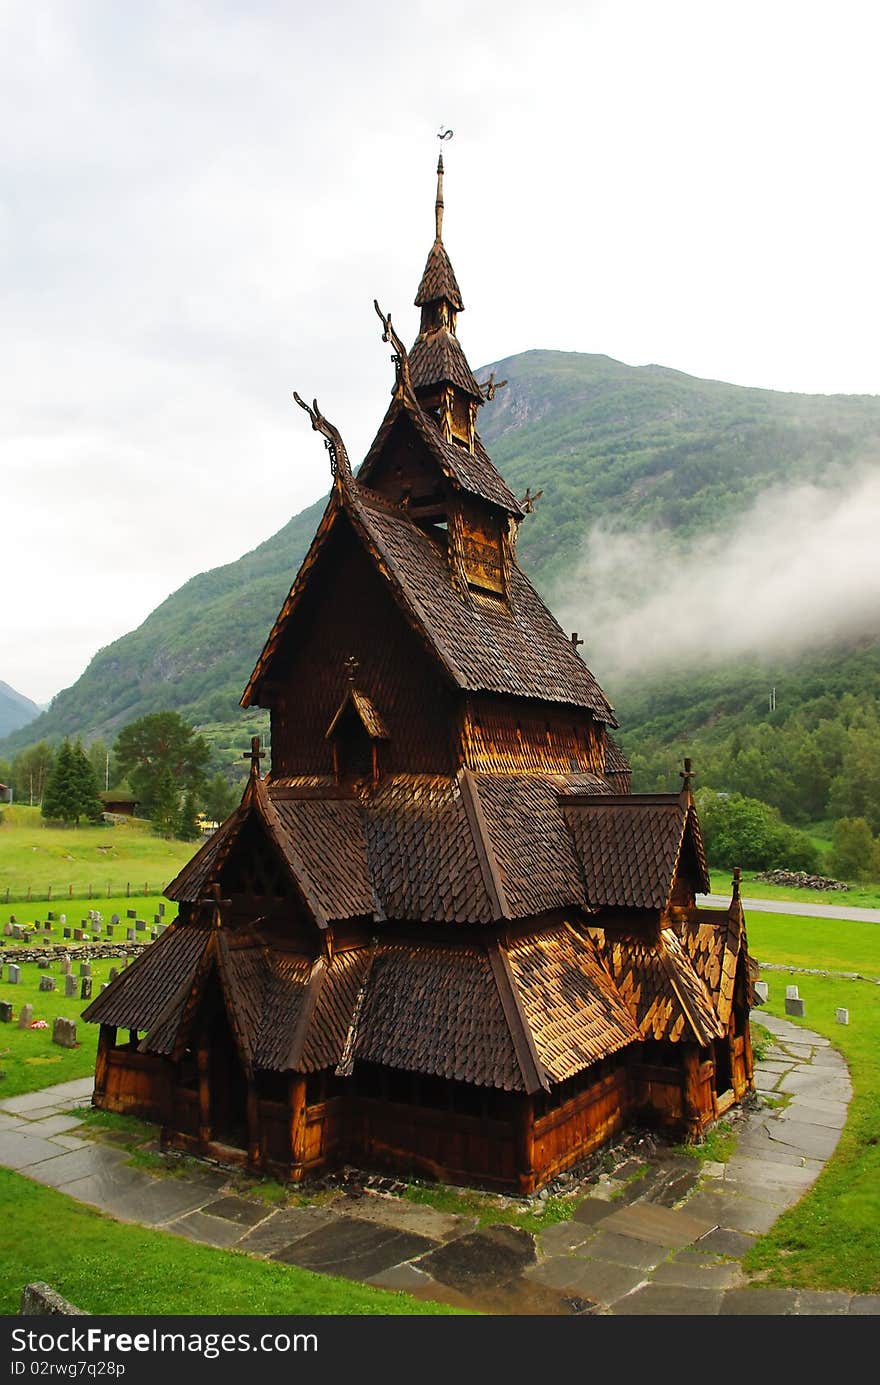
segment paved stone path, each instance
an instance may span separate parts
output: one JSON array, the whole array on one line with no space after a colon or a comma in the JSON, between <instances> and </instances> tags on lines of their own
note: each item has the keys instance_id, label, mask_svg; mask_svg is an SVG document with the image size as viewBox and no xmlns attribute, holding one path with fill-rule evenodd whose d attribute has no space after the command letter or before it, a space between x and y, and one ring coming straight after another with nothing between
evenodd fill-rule
<instances>
[{"instance_id":1,"label":"paved stone path","mask_svg":"<svg viewBox=\"0 0 880 1385\"><path fill-rule=\"evenodd\" d=\"M819 1035L762 1012L761 1023L775 1035L775 1044L755 1073L759 1093L790 1098L784 1109L764 1105L740 1118L736 1153L725 1165L665 1153L646 1160L632 1157L590 1185L569 1221L550 1225L536 1236L505 1225L479 1228L474 1217L442 1212L376 1191L341 1192L331 1204L276 1209L228 1190L229 1173L207 1166L183 1177L156 1177L127 1165L127 1151L77 1136L76 1107L90 1104L91 1078L8 1099L0 1108L0 1163L121 1219L155 1227L189 1239L491 1313L559 1315L590 1313L621 1315L863 1315L880 1313L880 1296L751 1287L739 1261L757 1237L810 1188L836 1146L852 1092L843 1058Z\"/></svg>"}]
</instances>

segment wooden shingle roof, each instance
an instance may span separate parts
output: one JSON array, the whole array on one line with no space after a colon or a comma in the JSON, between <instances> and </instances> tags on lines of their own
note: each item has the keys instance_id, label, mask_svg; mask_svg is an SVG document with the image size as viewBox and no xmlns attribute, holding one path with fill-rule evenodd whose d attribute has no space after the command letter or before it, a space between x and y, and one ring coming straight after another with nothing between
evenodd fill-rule
<instances>
[{"instance_id":1,"label":"wooden shingle roof","mask_svg":"<svg viewBox=\"0 0 880 1385\"><path fill-rule=\"evenodd\" d=\"M646 1039L693 1042L706 1046L726 1032L714 1009L710 995L691 965L674 932L666 928L652 938L643 934L597 929L591 931L601 948L619 994L637 1023L641 1037Z\"/></svg>"},{"instance_id":2,"label":"wooden shingle roof","mask_svg":"<svg viewBox=\"0 0 880 1385\"><path fill-rule=\"evenodd\" d=\"M432 331L420 333L409 353L409 360L412 383L416 390L448 383L458 386L463 392L482 403L482 394L465 356L463 349L456 335L445 328L439 328Z\"/></svg>"},{"instance_id":3,"label":"wooden shingle roof","mask_svg":"<svg viewBox=\"0 0 880 1385\"><path fill-rule=\"evenodd\" d=\"M668 904L686 831L690 833L700 873L702 892L709 890L708 873L697 816L691 803L681 795L609 795L563 800L562 807L583 866L589 903L597 907L613 907L663 909Z\"/></svg>"},{"instance_id":4,"label":"wooden shingle roof","mask_svg":"<svg viewBox=\"0 0 880 1385\"><path fill-rule=\"evenodd\" d=\"M416 306L421 307L429 303L446 299L456 311L463 311L464 306L457 280L447 252L438 236L431 248L414 302Z\"/></svg>"},{"instance_id":5,"label":"wooden shingle roof","mask_svg":"<svg viewBox=\"0 0 880 1385\"><path fill-rule=\"evenodd\" d=\"M688 911L679 929L681 945L693 968L709 992L720 1020L725 1026L729 1020L733 1003L737 964L745 932L741 904L735 900L726 912L703 910Z\"/></svg>"}]
</instances>

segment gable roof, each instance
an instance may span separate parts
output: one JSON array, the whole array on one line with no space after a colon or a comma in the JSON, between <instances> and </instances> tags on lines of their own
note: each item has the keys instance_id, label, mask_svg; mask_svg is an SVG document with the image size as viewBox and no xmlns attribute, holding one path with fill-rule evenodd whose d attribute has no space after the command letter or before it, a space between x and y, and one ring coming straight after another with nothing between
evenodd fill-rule
<instances>
[{"instance_id":1,"label":"gable roof","mask_svg":"<svg viewBox=\"0 0 880 1385\"><path fill-rule=\"evenodd\" d=\"M681 945L691 964L710 994L720 1021L726 1026L729 1021L733 1004L737 965L745 936L745 926L740 900L734 900L727 911L701 910L688 911L679 928Z\"/></svg>"},{"instance_id":2,"label":"gable roof","mask_svg":"<svg viewBox=\"0 0 880 1385\"><path fill-rule=\"evenodd\" d=\"M350 687L344 696L325 733L325 739L331 738L347 708L351 707L370 739L388 739L388 732L380 715L369 696L354 687Z\"/></svg>"},{"instance_id":3,"label":"gable roof","mask_svg":"<svg viewBox=\"0 0 880 1385\"><path fill-rule=\"evenodd\" d=\"M634 931L625 933L617 929L596 928L589 930L600 946L620 996L629 1009L643 1039L691 1042L695 1041L705 1048L715 1037L723 1037L725 1030L714 1009L708 991L694 970L673 930L665 929L653 937Z\"/></svg>"},{"instance_id":4,"label":"gable roof","mask_svg":"<svg viewBox=\"0 0 880 1385\"><path fill-rule=\"evenodd\" d=\"M257 704L259 681L265 677L330 533L344 514L378 568L407 620L453 684L464 690L502 693L585 707L606 724L617 725L614 713L602 690L514 559L510 566L509 602L457 589L452 582L446 555L441 546L396 505L354 483L343 496L335 489L315 538L264 646L241 700L242 707Z\"/></svg>"},{"instance_id":5,"label":"gable roof","mask_svg":"<svg viewBox=\"0 0 880 1385\"><path fill-rule=\"evenodd\" d=\"M516 517L522 517L523 510L494 465L479 436L475 435L474 452L459 444L446 441L440 432L437 421L419 406L416 400L403 392L394 398L358 472L358 483L363 486L369 482L395 425L400 419L403 426L410 425L444 475L458 488L488 501Z\"/></svg>"},{"instance_id":6,"label":"gable roof","mask_svg":"<svg viewBox=\"0 0 880 1385\"><path fill-rule=\"evenodd\" d=\"M704 893L709 889L708 871L697 816L689 796L649 794L645 795L599 795L583 799L571 796L560 801L584 870L589 903L597 907L664 909L669 903L686 833L691 836L700 875L699 883Z\"/></svg>"}]
</instances>

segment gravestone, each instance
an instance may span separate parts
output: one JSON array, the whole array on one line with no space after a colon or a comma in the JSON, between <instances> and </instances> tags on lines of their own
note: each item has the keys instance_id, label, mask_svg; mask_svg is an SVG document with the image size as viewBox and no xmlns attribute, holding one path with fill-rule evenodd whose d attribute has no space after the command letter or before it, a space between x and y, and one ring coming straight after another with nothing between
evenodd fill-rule
<instances>
[{"instance_id":1,"label":"gravestone","mask_svg":"<svg viewBox=\"0 0 880 1385\"><path fill-rule=\"evenodd\" d=\"M12 1003L4 1001L0 1003L0 1022L5 1023L10 1023L13 1018L13 1008Z\"/></svg>"},{"instance_id":2,"label":"gravestone","mask_svg":"<svg viewBox=\"0 0 880 1385\"><path fill-rule=\"evenodd\" d=\"M71 960L68 954L64 954L60 963L60 969L62 974L69 974L71 967Z\"/></svg>"},{"instance_id":3,"label":"gravestone","mask_svg":"<svg viewBox=\"0 0 880 1385\"><path fill-rule=\"evenodd\" d=\"M147 926L145 920L137 919L135 925L136 931L145 931Z\"/></svg>"},{"instance_id":4,"label":"gravestone","mask_svg":"<svg viewBox=\"0 0 880 1385\"><path fill-rule=\"evenodd\" d=\"M33 1008L32 1004L28 1003L22 1006L19 1017L18 1026L19 1029L24 1029L30 1026L33 1016Z\"/></svg>"},{"instance_id":5,"label":"gravestone","mask_svg":"<svg viewBox=\"0 0 880 1385\"><path fill-rule=\"evenodd\" d=\"M107 988L110 982L102 982L100 988L100 993L103 993Z\"/></svg>"},{"instance_id":6,"label":"gravestone","mask_svg":"<svg viewBox=\"0 0 880 1385\"><path fill-rule=\"evenodd\" d=\"M40 977L39 984L39 992L50 992L56 989L55 977L45 974Z\"/></svg>"},{"instance_id":7,"label":"gravestone","mask_svg":"<svg viewBox=\"0 0 880 1385\"><path fill-rule=\"evenodd\" d=\"M160 925L161 921L161 915L158 914L154 915L153 922L154 926Z\"/></svg>"},{"instance_id":8,"label":"gravestone","mask_svg":"<svg viewBox=\"0 0 880 1385\"><path fill-rule=\"evenodd\" d=\"M21 935L22 941L26 944L31 941L32 935L29 931L23 930Z\"/></svg>"},{"instance_id":9,"label":"gravestone","mask_svg":"<svg viewBox=\"0 0 880 1385\"><path fill-rule=\"evenodd\" d=\"M151 941L155 941L159 937L158 930L154 928L151 931L150 938L151 936Z\"/></svg>"},{"instance_id":10,"label":"gravestone","mask_svg":"<svg viewBox=\"0 0 880 1385\"><path fill-rule=\"evenodd\" d=\"M165 912L165 906L164 902L159 902L158 907L158 912L160 916L164 916Z\"/></svg>"},{"instance_id":11,"label":"gravestone","mask_svg":"<svg viewBox=\"0 0 880 1385\"><path fill-rule=\"evenodd\" d=\"M8 980L9 984L19 984L20 980L20 967L14 963L10 963L8 969Z\"/></svg>"},{"instance_id":12,"label":"gravestone","mask_svg":"<svg viewBox=\"0 0 880 1385\"><path fill-rule=\"evenodd\" d=\"M86 976L91 977L91 965L89 961L82 961L79 965L79 975L82 977Z\"/></svg>"},{"instance_id":13,"label":"gravestone","mask_svg":"<svg viewBox=\"0 0 880 1385\"><path fill-rule=\"evenodd\" d=\"M129 908L126 912L126 917L129 919L136 919L137 915L137 911Z\"/></svg>"},{"instance_id":14,"label":"gravestone","mask_svg":"<svg viewBox=\"0 0 880 1385\"><path fill-rule=\"evenodd\" d=\"M71 939L72 934L70 927L65 927L63 930L63 935L65 939Z\"/></svg>"},{"instance_id":15,"label":"gravestone","mask_svg":"<svg viewBox=\"0 0 880 1385\"><path fill-rule=\"evenodd\" d=\"M786 1000L795 1000L799 999L799 989L797 985L787 985L786 990Z\"/></svg>"},{"instance_id":16,"label":"gravestone","mask_svg":"<svg viewBox=\"0 0 880 1385\"><path fill-rule=\"evenodd\" d=\"M111 982L115 980L119 973L117 967L111 967L109 974L109 981Z\"/></svg>"},{"instance_id":17,"label":"gravestone","mask_svg":"<svg viewBox=\"0 0 880 1385\"><path fill-rule=\"evenodd\" d=\"M5 936L9 937L12 936L13 926L10 920L7 920L4 926L3 932Z\"/></svg>"},{"instance_id":18,"label":"gravestone","mask_svg":"<svg viewBox=\"0 0 880 1385\"><path fill-rule=\"evenodd\" d=\"M108 924L106 927L106 935L109 940L112 940L114 936L114 929Z\"/></svg>"},{"instance_id":19,"label":"gravestone","mask_svg":"<svg viewBox=\"0 0 880 1385\"><path fill-rule=\"evenodd\" d=\"M769 987L768 983L761 981L757 981L754 985L754 992L756 1003L765 1004L769 997Z\"/></svg>"},{"instance_id":20,"label":"gravestone","mask_svg":"<svg viewBox=\"0 0 880 1385\"><path fill-rule=\"evenodd\" d=\"M786 997L785 1004L785 1014L794 1017L801 1018L805 1017L805 1000L794 997Z\"/></svg>"},{"instance_id":21,"label":"gravestone","mask_svg":"<svg viewBox=\"0 0 880 1385\"><path fill-rule=\"evenodd\" d=\"M22 936L22 927L16 923L12 928L12 935L15 940L20 940Z\"/></svg>"},{"instance_id":22,"label":"gravestone","mask_svg":"<svg viewBox=\"0 0 880 1385\"><path fill-rule=\"evenodd\" d=\"M59 922L63 925L67 922L66 913L61 913L59 916ZM50 914L48 919L53 920L54 916Z\"/></svg>"},{"instance_id":23,"label":"gravestone","mask_svg":"<svg viewBox=\"0 0 880 1385\"><path fill-rule=\"evenodd\" d=\"M71 1049L77 1047L76 1028L75 1022L69 1019L58 1017L54 1020L52 1041L60 1046Z\"/></svg>"},{"instance_id":24,"label":"gravestone","mask_svg":"<svg viewBox=\"0 0 880 1385\"><path fill-rule=\"evenodd\" d=\"M84 976L81 978L80 993L80 1000L91 1000L92 992L92 978L89 976Z\"/></svg>"},{"instance_id":25,"label":"gravestone","mask_svg":"<svg viewBox=\"0 0 880 1385\"><path fill-rule=\"evenodd\" d=\"M65 977L65 998L76 998L77 984L76 977L69 972Z\"/></svg>"},{"instance_id":26,"label":"gravestone","mask_svg":"<svg viewBox=\"0 0 880 1385\"><path fill-rule=\"evenodd\" d=\"M81 928L75 928L73 933L73 937L74 941L83 941L84 937L84 930Z\"/></svg>"},{"instance_id":27,"label":"gravestone","mask_svg":"<svg viewBox=\"0 0 880 1385\"><path fill-rule=\"evenodd\" d=\"M126 935L127 941L132 942L135 940L135 930L129 926L126 930Z\"/></svg>"},{"instance_id":28,"label":"gravestone","mask_svg":"<svg viewBox=\"0 0 880 1385\"><path fill-rule=\"evenodd\" d=\"M119 924L120 920L119 914L114 912L111 916L111 924L115 926Z\"/></svg>"},{"instance_id":29,"label":"gravestone","mask_svg":"<svg viewBox=\"0 0 880 1385\"><path fill-rule=\"evenodd\" d=\"M55 916L54 911L47 911L47 919L50 921L54 920ZM39 925L39 920L34 921ZM62 920L63 922L63 915Z\"/></svg>"},{"instance_id":30,"label":"gravestone","mask_svg":"<svg viewBox=\"0 0 880 1385\"><path fill-rule=\"evenodd\" d=\"M836 1023L843 1025L849 1025L849 1012L847 1008L840 1007L836 1009Z\"/></svg>"}]
</instances>

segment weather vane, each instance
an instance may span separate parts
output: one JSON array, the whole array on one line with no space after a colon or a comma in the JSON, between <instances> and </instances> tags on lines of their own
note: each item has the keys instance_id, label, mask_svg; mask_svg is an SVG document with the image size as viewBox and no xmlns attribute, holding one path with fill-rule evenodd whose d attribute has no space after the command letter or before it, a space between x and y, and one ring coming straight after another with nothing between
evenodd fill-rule
<instances>
[{"instance_id":1,"label":"weather vane","mask_svg":"<svg viewBox=\"0 0 880 1385\"><path fill-rule=\"evenodd\" d=\"M452 129L446 129L444 125L442 124L437 136L439 140L444 141L448 140L453 137L454 133Z\"/></svg>"}]
</instances>

